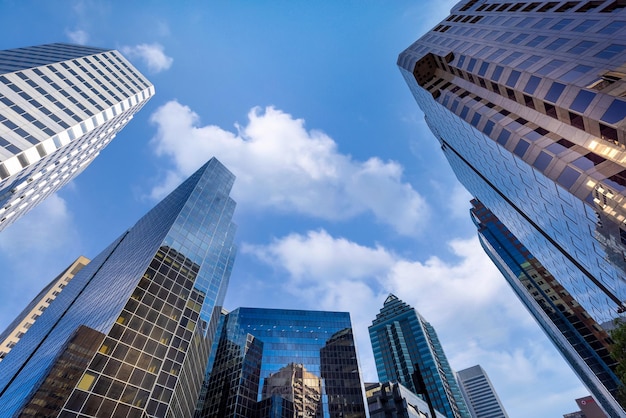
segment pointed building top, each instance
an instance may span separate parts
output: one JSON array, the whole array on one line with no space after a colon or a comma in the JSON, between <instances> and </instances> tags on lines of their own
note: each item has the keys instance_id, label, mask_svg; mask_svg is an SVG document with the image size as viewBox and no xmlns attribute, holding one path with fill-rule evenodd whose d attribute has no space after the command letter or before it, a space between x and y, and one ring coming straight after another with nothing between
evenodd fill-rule
<instances>
[{"instance_id":1,"label":"pointed building top","mask_svg":"<svg viewBox=\"0 0 626 418\"><path fill-rule=\"evenodd\" d=\"M390 293L389 295L384 302L384 306L385 305L393 301L398 300L398 299L395 295Z\"/></svg>"}]
</instances>

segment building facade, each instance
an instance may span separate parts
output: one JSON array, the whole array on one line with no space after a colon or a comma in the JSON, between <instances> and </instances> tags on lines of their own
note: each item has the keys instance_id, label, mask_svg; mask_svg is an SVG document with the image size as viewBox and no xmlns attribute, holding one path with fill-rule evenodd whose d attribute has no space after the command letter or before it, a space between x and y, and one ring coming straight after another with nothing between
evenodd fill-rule
<instances>
[{"instance_id":1,"label":"building facade","mask_svg":"<svg viewBox=\"0 0 626 418\"><path fill-rule=\"evenodd\" d=\"M74 277L0 364L0 416L39 416L192 417L195 409L235 254L233 242L235 227L231 220L236 203L228 196L235 177L218 161L211 159L80 271Z\"/></svg>"},{"instance_id":2,"label":"building facade","mask_svg":"<svg viewBox=\"0 0 626 418\"><path fill-rule=\"evenodd\" d=\"M197 417L235 417L282 418L311 417L328 418L351 417L366 417L366 405L349 313L249 308L239 308L223 316L220 334L215 340L203 404L199 405Z\"/></svg>"},{"instance_id":3,"label":"building facade","mask_svg":"<svg viewBox=\"0 0 626 418\"><path fill-rule=\"evenodd\" d=\"M390 417L399 418L431 418L430 409L427 403L414 393L402 385L396 382L387 382L385 383L366 383L365 385L370 418L386 418ZM436 418L446 418L443 414L435 411Z\"/></svg>"},{"instance_id":4,"label":"building facade","mask_svg":"<svg viewBox=\"0 0 626 418\"><path fill-rule=\"evenodd\" d=\"M620 381L614 372L617 364L610 354L611 339L609 335L561 284L484 205L474 199L471 214L477 227L480 241L483 248L501 272L515 293L591 393L598 399L611 416L620 416L622 409L616 400Z\"/></svg>"},{"instance_id":5,"label":"building facade","mask_svg":"<svg viewBox=\"0 0 626 418\"><path fill-rule=\"evenodd\" d=\"M470 418L470 415L445 354L434 329L416 310L392 294L387 297L382 308L369 328L369 333L380 383L397 382L417 394L426 392L435 409L449 418ZM424 388L419 388L414 376L417 373L422 375Z\"/></svg>"},{"instance_id":6,"label":"building facade","mask_svg":"<svg viewBox=\"0 0 626 418\"><path fill-rule=\"evenodd\" d=\"M457 379L462 392L473 418L509 418L489 378L484 369L479 365L477 365L457 372Z\"/></svg>"},{"instance_id":7,"label":"building facade","mask_svg":"<svg viewBox=\"0 0 626 418\"><path fill-rule=\"evenodd\" d=\"M0 230L5 228L44 199L77 176L134 116L154 93L153 85L115 50L65 44L44 45L0 51Z\"/></svg>"},{"instance_id":8,"label":"building facade","mask_svg":"<svg viewBox=\"0 0 626 418\"><path fill-rule=\"evenodd\" d=\"M58 276L44 288L0 335L0 362L12 348L30 328L42 313L59 294L78 271L88 264L90 260L84 256L80 256Z\"/></svg>"},{"instance_id":9,"label":"building facade","mask_svg":"<svg viewBox=\"0 0 626 418\"><path fill-rule=\"evenodd\" d=\"M463 0L451 9L451 15L400 54L398 62L401 72L457 177L470 193L495 215L596 323L610 321L626 310L626 232L624 199L626 188L626 101L624 97L626 74L626 4L615 0L573 1L502 2L497 0Z\"/></svg>"}]
</instances>

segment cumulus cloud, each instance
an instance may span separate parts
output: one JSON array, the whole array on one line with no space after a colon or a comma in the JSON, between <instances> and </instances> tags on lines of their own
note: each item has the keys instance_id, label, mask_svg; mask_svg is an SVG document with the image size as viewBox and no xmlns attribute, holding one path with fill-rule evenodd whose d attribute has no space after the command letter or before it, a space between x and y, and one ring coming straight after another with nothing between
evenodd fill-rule
<instances>
[{"instance_id":1,"label":"cumulus cloud","mask_svg":"<svg viewBox=\"0 0 626 418\"><path fill-rule=\"evenodd\" d=\"M478 364L485 368L497 388L502 388L500 395L520 406L529 399L545 397L545 393L554 393L554 388L541 386L544 379L554 383L555 376L563 382L559 397L564 394L582 396L580 384L516 298L506 282L479 245L477 238L452 240L449 244L452 262L433 256L422 261L398 254L382 246L365 246L320 230L301 234L291 234L266 244L243 244L242 255L251 256L273 267L278 275L284 277L274 295L275 299L288 299L281 291L304 303L302 309L338 310L350 312L359 349L362 369L366 380L377 379L367 328L375 317L388 293L392 293L418 310L436 329L452 367L458 370Z\"/></svg>"},{"instance_id":2,"label":"cumulus cloud","mask_svg":"<svg viewBox=\"0 0 626 418\"><path fill-rule=\"evenodd\" d=\"M89 35L86 31L79 29L73 31L67 30L66 29L66 34L70 41L76 44L83 45L87 44L87 43L89 39Z\"/></svg>"},{"instance_id":3,"label":"cumulus cloud","mask_svg":"<svg viewBox=\"0 0 626 418\"><path fill-rule=\"evenodd\" d=\"M153 141L157 154L171 158L174 167L164 175L164 181L153 189L152 196L157 198L162 196L211 157L215 156L229 168L237 177L233 194L241 206L251 205L293 212L331 220L347 219L369 211L381 222L391 226L399 233L408 235L417 233L428 217L428 208L422 196L402 179L403 169L398 163L373 157L365 161L359 161L339 151L334 140L321 131L307 130L304 121L272 107L251 109L245 126L237 125L234 133L213 125L201 126L197 113L175 101L171 101L157 109L150 120L157 126L157 133Z\"/></svg>"},{"instance_id":4,"label":"cumulus cloud","mask_svg":"<svg viewBox=\"0 0 626 418\"><path fill-rule=\"evenodd\" d=\"M146 65L151 73L158 73L166 70L170 68L174 59L166 55L164 51L164 47L158 43L153 43L151 44L141 44L133 46L123 46L121 49L122 53L130 59L139 59Z\"/></svg>"}]
</instances>

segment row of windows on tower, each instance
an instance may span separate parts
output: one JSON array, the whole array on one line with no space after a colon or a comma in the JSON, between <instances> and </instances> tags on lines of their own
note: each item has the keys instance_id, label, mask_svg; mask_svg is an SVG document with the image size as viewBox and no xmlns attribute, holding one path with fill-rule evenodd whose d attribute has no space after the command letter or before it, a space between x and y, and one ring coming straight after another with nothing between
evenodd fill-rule
<instances>
[{"instance_id":1,"label":"row of windows on tower","mask_svg":"<svg viewBox=\"0 0 626 418\"><path fill-rule=\"evenodd\" d=\"M477 7L475 11L494 12L556 12L558 13L572 11L581 13L585 12L596 11L603 13L610 13L626 7L626 3L619 0L615 0L607 4L605 0L594 0L592 1L569 1L564 3L559 6L560 2L556 1L548 2L534 2L528 3L524 2L512 3L484 3ZM475 3L471 2L471 6L462 8L461 11L469 10Z\"/></svg>"}]
</instances>

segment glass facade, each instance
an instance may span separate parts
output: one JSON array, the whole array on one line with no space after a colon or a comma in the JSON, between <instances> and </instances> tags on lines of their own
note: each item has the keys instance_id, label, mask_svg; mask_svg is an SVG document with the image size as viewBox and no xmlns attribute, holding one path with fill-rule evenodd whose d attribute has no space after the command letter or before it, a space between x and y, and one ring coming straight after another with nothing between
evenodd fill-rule
<instances>
[{"instance_id":1,"label":"glass facade","mask_svg":"<svg viewBox=\"0 0 626 418\"><path fill-rule=\"evenodd\" d=\"M0 231L78 175L134 116L154 93L153 85L116 51L68 44L50 44L0 51Z\"/></svg>"},{"instance_id":2,"label":"glass facade","mask_svg":"<svg viewBox=\"0 0 626 418\"><path fill-rule=\"evenodd\" d=\"M235 254L233 242L235 227L231 220L236 203L228 196L235 177L218 161L211 159L86 266L80 270L0 364L0 415L29 414L33 416L49 415L66 417L95 416L136 417L193 416ZM49 398L55 392L55 403L41 401ZM47 411L35 409L46 405Z\"/></svg>"},{"instance_id":3,"label":"glass facade","mask_svg":"<svg viewBox=\"0 0 626 418\"><path fill-rule=\"evenodd\" d=\"M593 395L600 402L611 417L621 416L623 410L615 400L620 382L614 372L617 364L611 357L609 352L612 341L609 335L585 310L567 290L563 287L498 219L478 201L473 200L472 217L477 226L481 245L502 273L522 303L523 303Z\"/></svg>"},{"instance_id":4,"label":"glass facade","mask_svg":"<svg viewBox=\"0 0 626 418\"><path fill-rule=\"evenodd\" d=\"M397 382L417 394L422 392L413 379L415 373L421 374L424 384L424 389L436 410L449 418L470 418L470 415L447 359L433 327L411 307L393 295L389 295L379 313L369 328L369 333L380 383Z\"/></svg>"},{"instance_id":5,"label":"glass facade","mask_svg":"<svg viewBox=\"0 0 626 418\"><path fill-rule=\"evenodd\" d=\"M495 215L596 323L603 324L626 311L626 158L625 101L626 75L626 7L621 1L607 0L592 1L514 2L463 0L451 9L451 15L400 54L398 62L401 72L457 177L470 193Z\"/></svg>"},{"instance_id":6,"label":"glass facade","mask_svg":"<svg viewBox=\"0 0 626 418\"><path fill-rule=\"evenodd\" d=\"M365 401L349 314L336 312L239 308L223 316L221 331L214 344L214 355L210 366L203 405L199 405L198 417L245 417L274 418L317 417L332 418L366 416Z\"/></svg>"}]
</instances>

